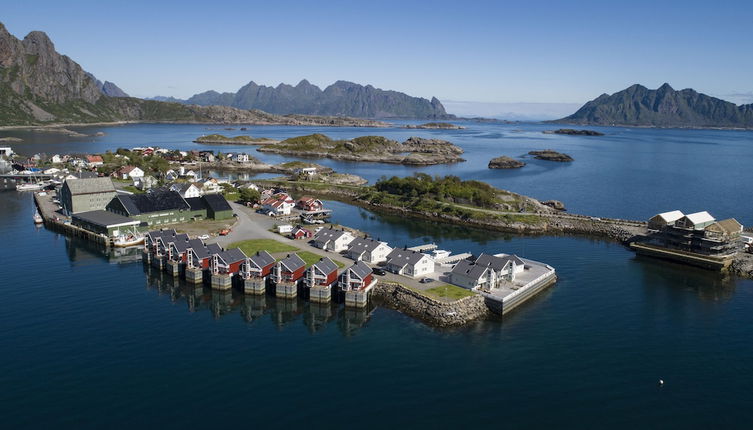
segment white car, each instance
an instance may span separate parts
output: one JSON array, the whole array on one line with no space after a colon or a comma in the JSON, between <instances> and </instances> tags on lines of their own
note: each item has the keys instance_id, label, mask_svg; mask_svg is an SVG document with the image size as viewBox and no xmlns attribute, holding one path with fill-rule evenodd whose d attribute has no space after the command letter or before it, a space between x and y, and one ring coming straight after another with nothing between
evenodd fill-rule
<instances>
[{"instance_id":1,"label":"white car","mask_svg":"<svg viewBox=\"0 0 753 430\"><path fill-rule=\"evenodd\" d=\"M211 237L207 234L202 234L204 235L197 236L198 239L203 240L207 240Z\"/></svg>"}]
</instances>

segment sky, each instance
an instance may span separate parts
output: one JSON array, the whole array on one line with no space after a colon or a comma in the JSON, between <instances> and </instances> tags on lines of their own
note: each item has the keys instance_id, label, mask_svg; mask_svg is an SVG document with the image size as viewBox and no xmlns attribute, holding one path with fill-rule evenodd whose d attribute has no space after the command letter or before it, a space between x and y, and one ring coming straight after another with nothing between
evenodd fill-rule
<instances>
[{"instance_id":1,"label":"sky","mask_svg":"<svg viewBox=\"0 0 753 430\"><path fill-rule=\"evenodd\" d=\"M234 91L252 80L264 85L295 84L304 78L323 88L340 79L428 98L436 96L459 114L495 116L516 111L566 111L604 93L614 93L637 82L653 89L668 81L675 89L690 88L738 103L753 103L753 46L750 42L750 29L753 22L753 2L749 1L554 1L325 1L140 1L34 1L4 0L0 20L19 39L32 30L46 31L61 53L68 55L101 80L111 80L132 96L147 97L158 95L186 98L203 90Z\"/></svg>"}]
</instances>

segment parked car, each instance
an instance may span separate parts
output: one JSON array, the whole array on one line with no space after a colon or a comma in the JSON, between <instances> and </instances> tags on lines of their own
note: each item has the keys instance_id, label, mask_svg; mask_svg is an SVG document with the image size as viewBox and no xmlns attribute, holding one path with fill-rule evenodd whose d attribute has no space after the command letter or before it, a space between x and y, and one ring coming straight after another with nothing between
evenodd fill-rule
<instances>
[{"instance_id":1,"label":"parked car","mask_svg":"<svg viewBox=\"0 0 753 430\"><path fill-rule=\"evenodd\" d=\"M378 268L374 268L373 271L374 274L379 276L383 276L386 275L386 271L384 269Z\"/></svg>"},{"instance_id":2,"label":"parked car","mask_svg":"<svg viewBox=\"0 0 753 430\"><path fill-rule=\"evenodd\" d=\"M203 240L207 240L211 237L207 234L202 234L204 235L197 236L198 239Z\"/></svg>"},{"instance_id":3,"label":"parked car","mask_svg":"<svg viewBox=\"0 0 753 430\"><path fill-rule=\"evenodd\" d=\"M420 279L419 283L430 283L434 281L434 279L425 277L425 278Z\"/></svg>"},{"instance_id":4,"label":"parked car","mask_svg":"<svg viewBox=\"0 0 753 430\"><path fill-rule=\"evenodd\" d=\"M231 231L231 229L221 229L219 233L220 236L224 236L228 235Z\"/></svg>"}]
</instances>

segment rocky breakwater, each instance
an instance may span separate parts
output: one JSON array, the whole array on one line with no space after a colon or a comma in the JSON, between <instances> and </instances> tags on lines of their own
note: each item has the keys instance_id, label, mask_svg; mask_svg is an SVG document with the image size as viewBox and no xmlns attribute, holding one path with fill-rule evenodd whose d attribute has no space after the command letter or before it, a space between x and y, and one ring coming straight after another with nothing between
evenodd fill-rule
<instances>
[{"instance_id":1,"label":"rocky breakwater","mask_svg":"<svg viewBox=\"0 0 753 430\"><path fill-rule=\"evenodd\" d=\"M432 122L428 123L415 125L414 124L406 125L405 128L410 129L431 129L452 130L458 130L465 129L466 127L453 124L449 123L439 122Z\"/></svg>"},{"instance_id":2,"label":"rocky breakwater","mask_svg":"<svg viewBox=\"0 0 753 430\"><path fill-rule=\"evenodd\" d=\"M418 165L430 165L450 163L465 161L460 156L464 151L450 142L442 140L411 137L402 143L379 136L364 136L348 140L335 140L323 134L314 134L287 139L279 143L260 147L256 151L306 157L327 158L348 161L377 162L395 164Z\"/></svg>"},{"instance_id":3,"label":"rocky breakwater","mask_svg":"<svg viewBox=\"0 0 753 430\"><path fill-rule=\"evenodd\" d=\"M525 167L526 163L512 158L507 156L500 156L493 159L489 161L488 166L489 169L511 169Z\"/></svg>"},{"instance_id":4,"label":"rocky breakwater","mask_svg":"<svg viewBox=\"0 0 753 430\"><path fill-rule=\"evenodd\" d=\"M442 302L431 298L396 283L380 281L372 291L372 298L378 304L393 309L420 320L430 325L441 327L454 327L461 326L479 319L491 316L492 314L481 295L468 296L451 302Z\"/></svg>"},{"instance_id":5,"label":"rocky breakwater","mask_svg":"<svg viewBox=\"0 0 753 430\"><path fill-rule=\"evenodd\" d=\"M536 159L548 161L565 162L571 162L575 160L568 154L560 153L550 149L545 150L530 151L528 154L533 155Z\"/></svg>"},{"instance_id":6,"label":"rocky breakwater","mask_svg":"<svg viewBox=\"0 0 753 430\"><path fill-rule=\"evenodd\" d=\"M731 264L728 269L730 273L742 277L753 278L753 254L746 253L742 252L738 252L735 256Z\"/></svg>"},{"instance_id":7,"label":"rocky breakwater","mask_svg":"<svg viewBox=\"0 0 753 430\"><path fill-rule=\"evenodd\" d=\"M261 137L255 137L243 135L234 137L229 137L219 134L211 134L198 137L193 141L194 143L213 144L251 145L263 145L277 143L280 141L269 138Z\"/></svg>"},{"instance_id":8,"label":"rocky breakwater","mask_svg":"<svg viewBox=\"0 0 753 430\"><path fill-rule=\"evenodd\" d=\"M587 130L583 129L584 130L568 129L559 129L557 130L547 130L542 132L545 134L553 134L570 135L593 136L602 136L605 134L603 133L591 130Z\"/></svg>"}]
</instances>

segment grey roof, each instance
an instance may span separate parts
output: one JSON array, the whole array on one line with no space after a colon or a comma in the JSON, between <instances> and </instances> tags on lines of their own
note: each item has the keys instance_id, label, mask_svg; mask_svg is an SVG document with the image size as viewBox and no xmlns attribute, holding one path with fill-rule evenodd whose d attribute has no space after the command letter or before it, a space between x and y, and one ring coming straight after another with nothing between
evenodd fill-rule
<instances>
[{"instance_id":1,"label":"grey roof","mask_svg":"<svg viewBox=\"0 0 753 430\"><path fill-rule=\"evenodd\" d=\"M207 251L210 255L222 253L223 251L222 247L219 245L215 243L210 243L212 244L206 244L206 247Z\"/></svg>"},{"instance_id":2,"label":"grey roof","mask_svg":"<svg viewBox=\"0 0 753 430\"><path fill-rule=\"evenodd\" d=\"M188 247L191 248L196 255L198 259L204 259L209 257L210 255L206 247L203 242L199 239L191 239L188 243Z\"/></svg>"},{"instance_id":3,"label":"grey roof","mask_svg":"<svg viewBox=\"0 0 753 430\"><path fill-rule=\"evenodd\" d=\"M340 230L336 230L328 228L323 228L315 235L314 240L315 243L324 244L330 241L336 240L347 232Z\"/></svg>"},{"instance_id":4,"label":"grey roof","mask_svg":"<svg viewBox=\"0 0 753 430\"><path fill-rule=\"evenodd\" d=\"M183 241L177 240L173 242L171 242L178 252L181 253L185 252L189 247L189 242L187 241Z\"/></svg>"},{"instance_id":5,"label":"grey roof","mask_svg":"<svg viewBox=\"0 0 753 430\"><path fill-rule=\"evenodd\" d=\"M300 268L305 266L305 262L297 254L293 253L284 258L279 262L290 271L294 271Z\"/></svg>"},{"instance_id":6,"label":"grey roof","mask_svg":"<svg viewBox=\"0 0 753 430\"><path fill-rule=\"evenodd\" d=\"M191 198L185 198L184 200L189 204L191 211L195 211L204 210L206 209L206 204L204 200L200 197L193 197Z\"/></svg>"},{"instance_id":7,"label":"grey roof","mask_svg":"<svg viewBox=\"0 0 753 430\"><path fill-rule=\"evenodd\" d=\"M96 193L115 192L115 189L111 180L109 177L96 177L92 178L70 179L64 181L70 191L71 195L88 194Z\"/></svg>"},{"instance_id":8,"label":"grey roof","mask_svg":"<svg viewBox=\"0 0 753 430\"><path fill-rule=\"evenodd\" d=\"M148 232L147 235L152 241L156 241L159 239L171 237L175 236L177 234L175 230L173 229L168 229L164 230L156 230Z\"/></svg>"},{"instance_id":9,"label":"grey roof","mask_svg":"<svg viewBox=\"0 0 753 430\"><path fill-rule=\"evenodd\" d=\"M490 266L496 271L494 272L499 272L503 270L508 261L512 261L519 265L524 265L524 262L518 257L514 255L507 255L503 257L500 257L488 254L482 254L476 259L476 264L483 266Z\"/></svg>"},{"instance_id":10,"label":"grey roof","mask_svg":"<svg viewBox=\"0 0 753 430\"><path fill-rule=\"evenodd\" d=\"M233 249L226 250L218 254L218 257L222 260L227 264L229 264L245 260L247 258L245 254L240 248L231 248Z\"/></svg>"},{"instance_id":11,"label":"grey roof","mask_svg":"<svg viewBox=\"0 0 753 430\"><path fill-rule=\"evenodd\" d=\"M354 264L348 268L352 273L362 280L367 276L372 273L372 269L364 262L359 260Z\"/></svg>"},{"instance_id":12,"label":"grey roof","mask_svg":"<svg viewBox=\"0 0 753 430\"><path fill-rule=\"evenodd\" d=\"M388 255L387 260L388 264L391 264L402 267L408 264L414 265L420 261L424 257L428 255L422 253L411 250L400 248L393 249Z\"/></svg>"},{"instance_id":13,"label":"grey roof","mask_svg":"<svg viewBox=\"0 0 753 430\"><path fill-rule=\"evenodd\" d=\"M274 263L275 261L274 257L266 251L257 251L257 253L251 256L250 260L260 268L262 268Z\"/></svg>"},{"instance_id":14,"label":"grey roof","mask_svg":"<svg viewBox=\"0 0 753 430\"><path fill-rule=\"evenodd\" d=\"M164 189L157 189L145 194L123 195L119 193L116 197L130 215L138 215L144 213L148 213L169 210L190 210L190 205L177 192Z\"/></svg>"},{"instance_id":15,"label":"grey roof","mask_svg":"<svg viewBox=\"0 0 753 430\"><path fill-rule=\"evenodd\" d=\"M491 265L483 264L478 264L475 262L470 261L466 259L459 262L452 268L451 274L456 275L463 275L475 280L479 280L484 273L487 269L495 270L489 266Z\"/></svg>"},{"instance_id":16,"label":"grey roof","mask_svg":"<svg viewBox=\"0 0 753 430\"><path fill-rule=\"evenodd\" d=\"M367 238L355 238L349 245L348 251L356 253L360 255L365 252L373 252L382 242L373 239Z\"/></svg>"},{"instance_id":17,"label":"grey roof","mask_svg":"<svg viewBox=\"0 0 753 430\"><path fill-rule=\"evenodd\" d=\"M327 257L323 257L317 262L312 265L312 267L315 267L323 273L328 274L338 269L338 267L331 259Z\"/></svg>"},{"instance_id":18,"label":"grey roof","mask_svg":"<svg viewBox=\"0 0 753 430\"><path fill-rule=\"evenodd\" d=\"M89 223L105 227L125 224L132 225L136 225L140 223L139 221L110 212L102 210L97 210L93 211L90 211L73 214L72 219L79 219Z\"/></svg>"}]
</instances>

